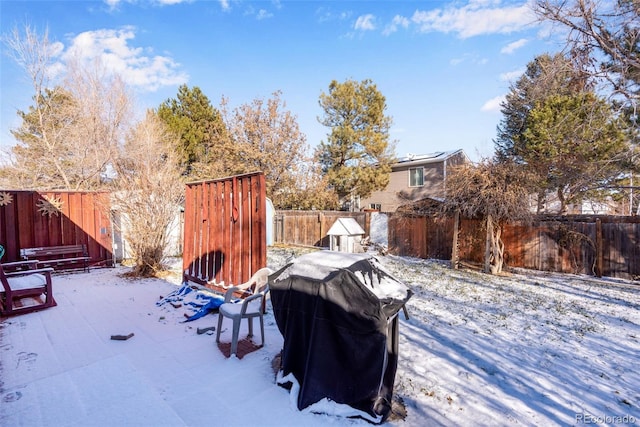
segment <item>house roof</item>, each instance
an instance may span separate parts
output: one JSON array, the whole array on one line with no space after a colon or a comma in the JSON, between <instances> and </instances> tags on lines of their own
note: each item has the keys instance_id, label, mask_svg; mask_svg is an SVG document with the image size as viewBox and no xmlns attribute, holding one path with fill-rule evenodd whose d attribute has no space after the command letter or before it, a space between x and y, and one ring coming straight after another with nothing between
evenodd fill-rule
<instances>
[{"instance_id":1,"label":"house roof","mask_svg":"<svg viewBox=\"0 0 640 427\"><path fill-rule=\"evenodd\" d=\"M420 214L418 215L427 214L431 215L438 212L444 200L444 199L437 197L428 197L409 203L401 205L396 209L396 213L407 214Z\"/></svg>"},{"instance_id":2,"label":"house roof","mask_svg":"<svg viewBox=\"0 0 640 427\"><path fill-rule=\"evenodd\" d=\"M461 153L466 156L466 155L462 149L455 150L437 152L426 154L407 154L407 156L399 158L393 166L403 166L420 165L432 163L436 163L443 162L457 154Z\"/></svg>"},{"instance_id":3,"label":"house roof","mask_svg":"<svg viewBox=\"0 0 640 427\"><path fill-rule=\"evenodd\" d=\"M354 218L346 217L342 218L338 218L331 227L327 233L327 235L342 235L340 236L349 235L363 235L366 233L363 229Z\"/></svg>"}]
</instances>

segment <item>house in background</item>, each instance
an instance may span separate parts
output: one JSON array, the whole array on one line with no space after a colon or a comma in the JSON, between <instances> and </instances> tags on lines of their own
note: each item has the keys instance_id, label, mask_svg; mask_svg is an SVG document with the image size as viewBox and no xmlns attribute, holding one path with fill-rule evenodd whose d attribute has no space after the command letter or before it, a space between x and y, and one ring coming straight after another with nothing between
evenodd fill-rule
<instances>
[{"instance_id":1,"label":"house in background","mask_svg":"<svg viewBox=\"0 0 640 427\"><path fill-rule=\"evenodd\" d=\"M462 149L421 155L410 154L393 164L389 184L385 190L373 192L370 197L360 199L360 205L362 209L378 210L382 212L393 212L400 206L427 198L442 198L444 194L447 173L450 168L470 161Z\"/></svg>"}]
</instances>

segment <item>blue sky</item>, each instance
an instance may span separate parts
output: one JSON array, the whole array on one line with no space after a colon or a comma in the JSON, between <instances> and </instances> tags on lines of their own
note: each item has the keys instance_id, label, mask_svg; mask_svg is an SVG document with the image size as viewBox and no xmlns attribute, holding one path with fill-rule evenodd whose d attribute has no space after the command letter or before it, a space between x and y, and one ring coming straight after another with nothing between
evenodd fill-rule
<instances>
[{"instance_id":1,"label":"blue sky","mask_svg":"<svg viewBox=\"0 0 640 427\"><path fill-rule=\"evenodd\" d=\"M23 28L27 23L41 32L48 28L50 39L60 43L60 60L65 53L82 47L83 56L100 56L107 67L118 70L134 91L139 112L158 106L164 100L176 97L178 85L198 86L217 108L223 95L233 107L261 98L266 99L279 90L288 110L295 114L311 148L326 139L329 129L319 124L317 119L323 113L317 102L322 91L326 92L331 81L372 79L387 101L387 114L394 117L391 138L397 141L396 153L400 156L463 148L472 160L492 155L495 130L500 119L499 104L513 82L537 54L558 52L562 46L536 21L526 1L475 0L469 1L278 1L208 0L0 1L0 22L3 36L14 27ZM20 125L15 111L31 105L32 90L23 71L7 56L4 43L0 67L0 149L15 144L8 130Z\"/></svg>"}]
</instances>

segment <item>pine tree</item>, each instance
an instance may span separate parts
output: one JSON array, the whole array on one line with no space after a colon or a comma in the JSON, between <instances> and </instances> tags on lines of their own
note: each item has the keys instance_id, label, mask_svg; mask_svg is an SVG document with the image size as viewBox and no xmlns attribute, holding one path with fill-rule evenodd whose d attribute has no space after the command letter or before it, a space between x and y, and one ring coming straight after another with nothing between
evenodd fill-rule
<instances>
[{"instance_id":1,"label":"pine tree","mask_svg":"<svg viewBox=\"0 0 640 427\"><path fill-rule=\"evenodd\" d=\"M198 87L190 88L186 85L181 85L178 90L177 98L164 101L157 110L158 115L179 138L177 149L184 175L195 179L216 178L226 175L226 165L223 161L228 158L229 143L227 130L224 124L221 113L211 105L209 100Z\"/></svg>"},{"instance_id":2,"label":"pine tree","mask_svg":"<svg viewBox=\"0 0 640 427\"><path fill-rule=\"evenodd\" d=\"M340 83L334 80L330 83L328 93L322 93L319 101L325 115L319 121L331 129L326 141L321 142L316 153L324 174L342 201L349 196L368 197L373 191L384 189L388 185L391 166L395 158L394 143L389 140L389 130L393 119L385 115L386 99L371 80L367 79L360 82L350 80Z\"/></svg>"},{"instance_id":3,"label":"pine tree","mask_svg":"<svg viewBox=\"0 0 640 427\"><path fill-rule=\"evenodd\" d=\"M502 107L503 118L499 126L496 141L496 159L501 162L511 162L521 165L533 177L530 183L530 191L537 194L537 209L539 213L547 211L546 203L551 195L555 195L560 203L559 213L565 213L570 204L577 204L587 197L600 197L603 193L598 191L618 179L623 169L623 161L628 148L623 131L625 126L617 117L611 105L595 95L588 79L574 58L567 58L561 55L541 55L528 64L527 71L512 87Z\"/></svg>"}]
</instances>

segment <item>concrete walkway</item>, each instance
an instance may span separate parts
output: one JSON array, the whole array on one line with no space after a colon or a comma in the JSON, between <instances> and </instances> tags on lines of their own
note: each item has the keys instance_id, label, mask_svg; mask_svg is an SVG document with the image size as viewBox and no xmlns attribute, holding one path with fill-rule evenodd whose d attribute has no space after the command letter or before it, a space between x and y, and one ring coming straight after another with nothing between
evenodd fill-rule
<instances>
[{"instance_id":1,"label":"concrete walkway","mask_svg":"<svg viewBox=\"0 0 640 427\"><path fill-rule=\"evenodd\" d=\"M265 317L266 345L242 358L227 358L215 343L215 335L196 333L197 328L216 325L217 315L211 314L192 322L184 323L184 310L169 306L157 307L154 302L175 289L176 284L157 279L139 281L118 277L118 269L95 269L89 273L59 274L54 277L54 293L58 306L38 312L1 320L0 328L0 426L183 426L324 425L327 417L301 413L291 408L288 392L275 384L272 361L283 345L271 313ZM230 324L224 323L222 341L230 341ZM131 333L135 336L123 341L111 340L112 335L126 335Z\"/></svg>"}]
</instances>

